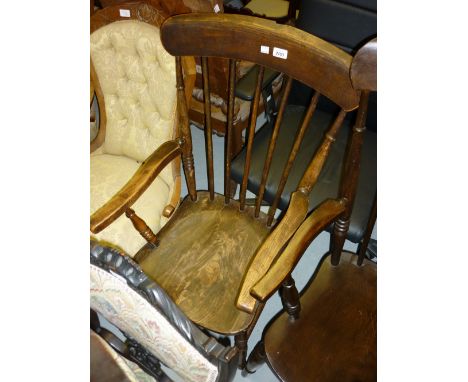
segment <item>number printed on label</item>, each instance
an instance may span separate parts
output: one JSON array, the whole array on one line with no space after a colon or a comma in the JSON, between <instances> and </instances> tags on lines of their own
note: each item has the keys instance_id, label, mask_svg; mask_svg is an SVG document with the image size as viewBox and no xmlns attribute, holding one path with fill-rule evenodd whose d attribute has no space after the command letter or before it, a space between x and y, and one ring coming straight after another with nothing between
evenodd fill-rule
<instances>
[{"instance_id":1,"label":"number printed on label","mask_svg":"<svg viewBox=\"0 0 468 382\"><path fill-rule=\"evenodd\" d=\"M288 54L288 50L275 47L274 46L273 52L273 56L283 59L287 59Z\"/></svg>"},{"instance_id":2,"label":"number printed on label","mask_svg":"<svg viewBox=\"0 0 468 382\"><path fill-rule=\"evenodd\" d=\"M131 16L130 11L131 10L123 9L118 10L120 11L120 16L123 17L129 17Z\"/></svg>"},{"instance_id":3,"label":"number printed on label","mask_svg":"<svg viewBox=\"0 0 468 382\"><path fill-rule=\"evenodd\" d=\"M264 54L269 54L269 46L261 45L261 47L260 52Z\"/></svg>"}]
</instances>

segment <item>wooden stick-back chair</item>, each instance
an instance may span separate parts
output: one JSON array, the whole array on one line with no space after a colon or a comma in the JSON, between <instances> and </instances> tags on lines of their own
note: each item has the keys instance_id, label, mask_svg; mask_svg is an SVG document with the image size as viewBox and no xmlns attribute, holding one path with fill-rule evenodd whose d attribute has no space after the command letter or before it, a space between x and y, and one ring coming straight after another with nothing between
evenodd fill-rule
<instances>
[{"instance_id":1,"label":"wooden stick-back chair","mask_svg":"<svg viewBox=\"0 0 468 382\"><path fill-rule=\"evenodd\" d=\"M336 252L323 258L300 297L301 304L293 311L282 312L269 323L265 329L261 340L255 347L249 358L246 370L253 372L265 360L281 381L301 382L310 381L377 381L377 295L377 265L364 258L364 253L354 254L350 252L344 252L338 257ZM341 189L341 195L351 202L354 197L356 182L354 178L358 173L354 168L359 162L359 149L362 143L362 134L370 91L376 91L376 82L377 39L373 39L359 50L354 58L351 66L350 75L354 88L360 91L360 106L349 150L346 171L353 176L346 177ZM315 235L313 214L301 224L278 260L255 286L251 292L262 302L282 279L286 279ZM349 206L337 221L335 230L341 233L344 222L348 221L350 214ZM334 241L335 248L341 244L341 237Z\"/></svg>"},{"instance_id":2,"label":"wooden stick-back chair","mask_svg":"<svg viewBox=\"0 0 468 382\"><path fill-rule=\"evenodd\" d=\"M298 307L297 291L291 277L275 279L274 286L262 296L252 294L256 284L281 257L283 249L306 218L309 205L309 194L323 166L330 148L347 112L359 107L359 92L354 89L349 76L352 60L351 56L321 39L286 25L278 25L273 21L238 15L189 14L172 17L165 21L161 29L161 39L166 50L176 57L179 110L179 137L154 154L153 161L161 168L180 154L189 193L167 224L162 228L157 237L141 249L134 258L146 273L161 285L186 315L195 323L214 332L235 336L235 343L240 352L240 368L245 368L248 338L263 308L265 299L279 289L286 305L292 313ZM260 199L255 206L246 206L246 190L255 125L265 67L285 73L285 94L280 105L276 125L281 121L293 78L311 87L316 91L302 125L307 126L314 113L318 99L322 94L340 106L341 110L323 137L322 142L297 189L293 194L287 212L271 226L267 226L269 216L260 210ZM212 126L208 117L205 128L208 191L197 190L196 184L191 132L189 127L181 61L184 56L201 56L204 79L205 106L209 112L209 67L207 57L221 57L229 59L230 66L228 124L225 140L224 183L224 194L215 192L214 184ZM238 201L231 198L229 179L232 147L232 124L236 61L244 59L260 65L247 136L247 159ZM324 200L308 217L312 236L316 235L337 218L346 214L350 207L347 191L340 198ZM113 214L101 214L100 209L91 217L91 231L96 232L128 209L133 200L120 203L112 199L105 208ZM338 261L341 253L336 253L333 258ZM266 167L272 158L266 157Z\"/></svg>"}]
</instances>

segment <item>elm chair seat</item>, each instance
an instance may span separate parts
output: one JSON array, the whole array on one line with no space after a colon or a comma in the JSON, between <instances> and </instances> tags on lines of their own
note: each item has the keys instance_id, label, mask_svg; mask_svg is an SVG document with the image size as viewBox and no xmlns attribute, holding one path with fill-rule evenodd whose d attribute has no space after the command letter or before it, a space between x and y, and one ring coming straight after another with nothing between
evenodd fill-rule
<instances>
[{"instance_id":1,"label":"elm chair seat","mask_svg":"<svg viewBox=\"0 0 468 382\"><path fill-rule=\"evenodd\" d=\"M179 121L178 138L163 145L154 157L155 170L160 171L178 157L182 161L188 193L169 221L152 241L139 250L134 258L145 274L161 286L189 320L204 329L224 335L234 336L235 346L239 353L239 368L245 369L248 339L257 322L267 299L278 290L287 292L286 300L290 306L296 305L291 278L283 274L270 275L269 270L283 258L283 251L298 228L304 223L311 226L313 234L317 235L337 219L347 219L347 213L352 203L354 184L337 198L328 198L309 214L309 197L347 113L357 110L360 116L366 111L360 105L361 94L353 88L350 76L353 57L323 40L287 25L280 25L270 20L238 15L193 13L174 16L164 21L161 28L161 40L165 50L175 57ZM321 141L320 147L301 179L300 186L292 194L288 209L273 228L268 221L274 217L260 211L260 205L250 206L246 204L247 170L242 182L238 200L234 197L230 177L235 139L234 123L236 71L238 61L248 61L259 65L246 140L251 153L263 82L266 67L282 73L286 80L285 89L290 89L294 78L318 91L308 108L307 122L314 118L313 111L320 94L332 100L341 110ZM193 159L192 142L182 60L188 56L201 57L206 118L205 135L206 170L208 190L198 189L195 173L204 168ZM224 190L215 189L215 179L220 173L214 171L213 142L212 135L214 128L210 110L211 86L206 80L210 78L209 58L227 59L229 63L229 105L227 117L224 158ZM289 53L287 61L275 56L271 45L269 54L264 54L262 47L268 39ZM95 214L91 220L91 230L97 230L110 219ZM274 279L260 292L254 294L255 286L268 274ZM350 179L355 172L353 155L347 162L345 179ZM278 111L277 128L286 105L287 95L281 99ZM357 143L363 132L359 124L353 131L353 142ZM115 217L127 213L123 208L115 209ZM343 232L338 232L336 249L340 244ZM124 207L130 204L131 200L124 203Z\"/></svg>"},{"instance_id":2,"label":"elm chair seat","mask_svg":"<svg viewBox=\"0 0 468 382\"><path fill-rule=\"evenodd\" d=\"M360 241L364 233L373 201L377 177L376 148L376 132L365 130L360 175L356 197L347 238L356 243ZM288 206L291 194L296 188L327 129L333 121L334 115L316 109L315 115L308 127L298 153L278 206L281 210L285 210ZM305 113L305 106L288 105L284 115L278 138L281 144L276 145L263 199L272 205L281 176L286 163L298 129ZM323 200L329 198L336 198L338 194L345 152L351 126L349 121L345 121L344 125L332 147L329 156L316 185L310 195L310 210L314 209ZM253 143L252 162L249 175L248 189L258 196L265 157L272 132L272 127L267 124L257 132ZM245 149L233 160L231 176L236 182L241 183L244 171Z\"/></svg>"}]
</instances>

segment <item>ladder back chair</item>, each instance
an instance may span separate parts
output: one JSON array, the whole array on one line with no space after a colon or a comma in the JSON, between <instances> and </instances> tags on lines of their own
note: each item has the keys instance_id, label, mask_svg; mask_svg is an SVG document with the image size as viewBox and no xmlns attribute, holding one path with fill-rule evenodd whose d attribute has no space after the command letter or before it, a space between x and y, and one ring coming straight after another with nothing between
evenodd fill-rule
<instances>
[{"instance_id":1,"label":"ladder back chair","mask_svg":"<svg viewBox=\"0 0 468 382\"><path fill-rule=\"evenodd\" d=\"M279 25L270 20L238 15L189 14L172 17L165 21L161 29L161 39L166 50L176 57L177 80L180 120L179 138L168 143L169 151L159 153L158 160L162 167L180 153L189 193L171 219L157 235L157 239L144 246L134 258L146 273L160 285L191 320L202 327L221 334L234 335L236 347L240 350L240 369L245 367L248 339L266 301L253 294L253 288L275 262L279 261L283 249L306 218L309 208L309 195L323 166L331 146L347 112L359 107L359 93L353 88L349 75L352 59L350 55L320 39L287 25ZM298 188L293 194L287 212L272 225L266 224L271 217L260 210L260 198L255 206L246 206L246 193L252 145L265 67L281 72L286 76L285 95L280 103L276 125L280 124L293 78L315 89L316 93L303 121L303 130L313 116L317 101L321 93L338 104L342 110L331 123ZM209 112L210 89L208 57L222 57L228 59L230 68L228 121L226 126L224 172L224 194L216 193L214 187L212 126L207 117L205 130L208 190L197 190L191 136L188 120L181 61L183 56L200 56L203 64L205 104ZM232 124L236 61L243 59L260 65L247 135L247 159L239 199L235 201L231 196L230 184L231 155L233 143ZM308 219L312 222L314 234L318 234L338 217L345 216L351 199L346 191L340 198L326 200L315 209ZM268 295L281 288L283 300L293 311L297 307L297 293L293 280L289 277L278 282ZM91 220L91 231L98 231L107 218L97 211ZM116 217L125 211L125 207L115 210ZM341 252L334 254L335 261L339 260ZM266 158L266 167L272 159L271 155Z\"/></svg>"},{"instance_id":2,"label":"ladder back chair","mask_svg":"<svg viewBox=\"0 0 468 382\"><path fill-rule=\"evenodd\" d=\"M266 360L271 369L281 381L307 382L312 381L365 381L369 382L377 380L377 351L376 347L377 325L377 265L365 258L363 252L357 256L350 252L343 252L338 263L334 262L333 253L329 256L324 256L301 295L296 311L282 312L266 326L261 340L256 346L249 357L247 368L251 373ZM370 91L376 91L377 40L374 39L361 48L354 57L351 67L350 74L354 88L360 90L361 96L358 117L353 129L354 133L350 151L355 151L362 141L362 129L365 120ZM262 301L279 281L287 277L315 235L311 214L301 225L289 242L282 255L251 291ZM351 177L348 183L344 185L341 192L352 200L349 188L353 183ZM348 210L340 218L349 216ZM353 161L348 161L347 166L353 166ZM358 160L356 154L350 155Z\"/></svg>"},{"instance_id":3,"label":"ladder back chair","mask_svg":"<svg viewBox=\"0 0 468 382\"><path fill-rule=\"evenodd\" d=\"M112 5L95 13L91 16L91 106L95 111L95 117L91 124L92 135L90 164L91 184L91 215L99 209L101 214L112 215L112 209L103 212L101 207L112 198L115 209L132 199L133 209L127 208L127 214L139 232L134 230L131 223L124 217L111 217L108 222L118 220L111 226L102 227L96 238L118 246L132 257L146 241L146 224L155 232L169 219L180 201L181 178L180 173L180 160L176 161L162 171L158 171L157 150L170 151L167 142L177 137L177 106L175 64L172 58L161 45L159 28L163 20L169 16L164 11L142 2ZM195 65L193 59L183 59L187 83L186 100L190 99L195 79ZM140 217L147 223L142 224Z\"/></svg>"}]
</instances>

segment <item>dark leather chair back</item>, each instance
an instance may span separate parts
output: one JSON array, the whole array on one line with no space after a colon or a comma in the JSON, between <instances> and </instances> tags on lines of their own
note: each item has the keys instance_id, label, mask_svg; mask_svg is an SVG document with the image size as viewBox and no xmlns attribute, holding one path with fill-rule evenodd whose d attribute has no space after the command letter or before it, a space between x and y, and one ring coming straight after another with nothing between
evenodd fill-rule
<instances>
[{"instance_id":1,"label":"dark leather chair back","mask_svg":"<svg viewBox=\"0 0 468 382\"><path fill-rule=\"evenodd\" d=\"M377 35L377 0L309 0L301 2L299 16L296 22L296 27L323 39L341 48L349 53L353 54L368 41ZM299 83L295 83L290 96L290 104L306 105L312 96L309 89ZM377 131L377 96L375 92L370 96L367 123L368 130ZM336 108L329 102L322 100L317 108L330 112L337 112Z\"/></svg>"}]
</instances>

